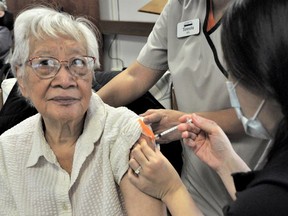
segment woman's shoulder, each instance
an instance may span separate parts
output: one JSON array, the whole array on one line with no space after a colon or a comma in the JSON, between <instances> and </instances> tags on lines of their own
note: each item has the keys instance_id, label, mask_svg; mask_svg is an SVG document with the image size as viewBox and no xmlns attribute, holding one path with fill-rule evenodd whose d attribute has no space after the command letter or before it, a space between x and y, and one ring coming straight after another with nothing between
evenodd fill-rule
<instances>
[{"instance_id":1,"label":"woman's shoulder","mask_svg":"<svg viewBox=\"0 0 288 216\"><path fill-rule=\"evenodd\" d=\"M15 138L21 136L25 136L29 133L35 131L35 128L40 119L41 118L39 113L36 114L22 121L6 131L0 136L0 139L10 139L8 138L17 139Z\"/></svg>"},{"instance_id":2,"label":"woman's shoulder","mask_svg":"<svg viewBox=\"0 0 288 216\"><path fill-rule=\"evenodd\" d=\"M127 131L138 131L140 127L138 121L139 117L137 114L125 107L119 107L115 108L113 107L109 107L109 111L107 113L106 123L108 127L112 128L119 128L119 130L123 132L124 130Z\"/></svg>"},{"instance_id":3,"label":"woman's shoulder","mask_svg":"<svg viewBox=\"0 0 288 216\"><path fill-rule=\"evenodd\" d=\"M14 160L20 160L20 158L26 157L25 154L31 150L33 136L36 130L37 124L40 120L41 119L39 114L37 114L33 116L28 118L11 128L4 132L0 137L0 148L3 154L8 156L6 157L10 162L12 161L17 162Z\"/></svg>"},{"instance_id":4,"label":"woman's shoulder","mask_svg":"<svg viewBox=\"0 0 288 216\"><path fill-rule=\"evenodd\" d=\"M126 107L118 107L116 108L104 103L101 99L97 94L93 94L92 97L92 102L90 103L90 107L88 113L88 117L90 122L100 121L103 127L104 132L112 130L112 129L119 132L124 130L138 131L140 127L138 121L137 123L137 119L139 119L139 117L136 113ZM93 125L95 126L94 122Z\"/></svg>"},{"instance_id":5,"label":"woman's shoulder","mask_svg":"<svg viewBox=\"0 0 288 216\"><path fill-rule=\"evenodd\" d=\"M271 161L267 163L265 167L261 170L257 171L253 171L246 173L238 173L233 175L234 180L237 192L236 194L237 200L224 208L224 215L270 215L287 215L288 209L288 164L287 160L288 152L285 152L281 157L275 158ZM286 162L282 160L286 157Z\"/></svg>"},{"instance_id":6,"label":"woman's shoulder","mask_svg":"<svg viewBox=\"0 0 288 216\"><path fill-rule=\"evenodd\" d=\"M137 114L131 110L126 107L123 106L119 107L113 107L103 102L101 98L96 94L98 93L93 93L92 96L92 103L89 104L91 105L90 107L91 111L95 110L96 111L103 112L105 113L107 118L111 118L115 120L115 121L120 119L123 120L129 120L129 118L139 118Z\"/></svg>"},{"instance_id":7,"label":"woman's shoulder","mask_svg":"<svg viewBox=\"0 0 288 216\"><path fill-rule=\"evenodd\" d=\"M279 177L273 177L266 172L260 172L252 172L250 176L247 176L249 181L251 180L247 187L240 191L237 191L236 195L237 199L229 205L225 206L223 210L224 215L233 215L238 216L243 215L247 216L258 215L266 216L271 215L286 216L288 211L288 180L279 181ZM281 173L273 173L277 176L281 176Z\"/></svg>"},{"instance_id":8,"label":"woman's shoulder","mask_svg":"<svg viewBox=\"0 0 288 216\"><path fill-rule=\"evenodd\" d=\"M248 189L254 187L266 186L270 184L271 185L279 187L282 187L287 189L287 196L288 194L288 159L287 161L288 155L288 151L286 150L287 151L282 151L281 154L276 155L276 156L269 160L262 170L253 171L246 173L238 173L233 175L234 180L237 191L242 190Z\"/></svg>"}]
</instances>

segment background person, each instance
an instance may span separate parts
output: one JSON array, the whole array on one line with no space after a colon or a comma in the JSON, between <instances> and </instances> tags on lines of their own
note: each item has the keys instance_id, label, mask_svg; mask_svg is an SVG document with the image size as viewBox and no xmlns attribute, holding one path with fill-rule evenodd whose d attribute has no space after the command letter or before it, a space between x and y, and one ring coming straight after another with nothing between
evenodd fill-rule
<instances>
[{"instance_id":1,"label":"background person","mask_svg":"<svg viewBox=\"0 0 288 216\"><path fill-rule=\"evenodd\" d=\"M221 128L214 122L195 114L182 116L179 121L184 123L178 126L187 145L196 155L219 175L234 201L228 204L224 211L224 215L242 216L259 215L264 216L281 215L287 215L288 209L288 137L287 132L288 126L287 117L288 97L286 84L288 80L287 68L288 42L287 24L288 18L288 2L284 0L275 1L267 0L237 0L228 10L223 22L222 38L223 50L229 71L230 80L227 84L232 106L234 106L248 134L260 137L271 137L273 144L266 165L260 170L251 172L247 165L235 151ZM201 215L198 210L193 199L189 199L186 189L169 163L157 149L155 153L148 148L143 139L131 154L135 158L130 160L130 166L134 169L140 164L142 168L140 174L136 177L130 171L129 178L134 184L145 192L163 200L167 204L172 215ZM194 124L185 124L187 118L191 118ZM201 129L200 133L194 126Z\"/></svg>"},{"instance_id":2,"label":"background person","mask_svg":"<svg viewBox=\"0 0 288 216\"><path fill-rule=\"evenodd\" d=\"M0 2L0 71L5 62L6 58L10 52L10 49L12 45L12 32L11 32L13 28L13 15L7 11L6 10L6 6L3 4L5 3ZM12 17L10 16L11 14L12 16Z\"/></svg>"},{"instance_id":3,"label":"background person","mask_svg":"<svg viewBox=\"0 0 288 216\"><path fill-rule=\"evenodd\" d=\"M139 215L164 215L165 211L164 205L159 201L141 192L129 182L126 173L128 169L128 164L130 149L140 136L142 131L138 121L139 117L134 113L125 108L113 108L103 103L101 99L92 90L93 70L99 66L98 44L92 23L84 18L75 18L67 14L43 7L27 9L18 16L15 22L15 47L11 61L12 70L17 79L21 93L39 113L23 121L0 136L0 215Z\"/></svg>"},{"instance_id":4,"label":"background person","mask_svg":"<svg viewBox=\"0 0 288 216\"><path fill-rule=\"evenodd\" d=\"M156 134L179 123L179 117L186 113L197 113L201 116L215 121L225 132L231 140L236 151L247 163L251 168L260 167L263 159L259 160L266 147L261 140L245 136L243 128L234 110L229 103L229 95L225 85L227 78L220 40L221 22L221 17L231 1L227 0L169 0L156 23L146 43L135 62L105 86L98 91L101 98L110 105L117 106L122 105L140 96L154 85L169 68L174 87L178 110L149 110L143 114L145 123L151 123ZM205 215L222 215L222 208L231 199L218 175L211 169L200 161L187 146L183 145L183 164L181 178L199 207ZM176 132L163 137L157 142L164 143L182 138L180 132ZM183 30L184 25L193 26L196 31ZM247 141L251 145L246 145ZM178 31L177 26L181 27Z\"/></svg>"},{"instance_id":5,"label":"background person","mask_svg":"<svg viewBox=\"0 0 288 216\"><path fill-rule=\"evenodd\" d=\"M6 5L2 2L0 2L0 26L4 26L8 28L11 32L13 30L14 20L13 14L8 10L7 9Z\"/></svg>"}]
</instances>

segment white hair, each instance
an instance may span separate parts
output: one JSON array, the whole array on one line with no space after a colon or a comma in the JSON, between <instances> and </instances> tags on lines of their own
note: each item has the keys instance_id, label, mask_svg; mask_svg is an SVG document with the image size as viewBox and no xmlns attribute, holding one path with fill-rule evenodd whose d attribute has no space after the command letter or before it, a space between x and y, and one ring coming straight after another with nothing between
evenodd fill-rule
<instances>
[{"instance_id":1,"label":"white hair","mask_svg":"<svg viewBox=\"0 0 288 216\"><path fill-rule=\"evenodd\" d=\"M99 32L92 22L87 19L83 17L74 17L66 13L59 12L51 8L43 7L38 7L34 8L27 9L20 13L17 17L14 24L14 38L15 44L13 53L11 59L11 65L12 71L16 76L16 66L20 67L23 66L29 57L29 42L32 38L41 39L48 38L46 37L57 38L67 36L83 44L86 49L88 55L96 57L96 61L95 68L99 68L100 65L99 60L99 56L97 36L98 36ZM23 74L24 72L23 67L19 72Z\"/></svg>"}]
</instances>

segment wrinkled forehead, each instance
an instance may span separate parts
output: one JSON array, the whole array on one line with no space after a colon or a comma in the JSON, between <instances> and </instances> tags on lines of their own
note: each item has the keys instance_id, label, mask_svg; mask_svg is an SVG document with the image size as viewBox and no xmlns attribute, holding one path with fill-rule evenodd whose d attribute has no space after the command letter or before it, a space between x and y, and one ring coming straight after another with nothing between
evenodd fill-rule
<instances>
[{"instance_id":1,"label":"wrinkled forehead","mask_svg":"<svg viewBox=\"0 0 288 216\"><path fill-rule=\"evenodd\" d=\"M54 27L44 28L43 26L39 25L34 28L33 30L32 25L27 37L32 38L34 38L40 40L54 39L56 40L60 38L65 38L77 41L81 43L86 43L85 37L83 33L80 30L73 26L75 28L70 28L69 30L64 28L58 28Z\"/></svg>"},{"instance_id":2,"label":"wrinkled forehead","mask_svg":"<svg viewBox=\"0 0 288 216\"><path fill-rule=\"evenodd\" d=\"M87 46L84 38L81 40L74 38L75 37L65 35L51 36L46 35L46 36L41 37L37 37L31 36L29 39L29 53L35 53L33 54L40 52L44 54L45 53L49 54L50 53L56 52L60 50L68 52L68 51L74 53L83 54L81 55L87 54Z\"/></svg>"}]
</instances>

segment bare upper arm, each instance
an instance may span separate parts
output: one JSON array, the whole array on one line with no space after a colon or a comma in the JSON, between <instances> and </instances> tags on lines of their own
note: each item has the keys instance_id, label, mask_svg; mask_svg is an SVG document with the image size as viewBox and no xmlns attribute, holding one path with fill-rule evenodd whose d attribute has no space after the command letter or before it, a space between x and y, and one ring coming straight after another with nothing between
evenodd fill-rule
<instances>
[{"instance_id":1,"label":"bare upper arm","mask_svg":"<svg viewBox=\"0 0 288 216\"><path fill-rule=\"evenodd\" d=\"M167 215L166 212L166 207L162 201L153 197L150 196L142 192L131 183L126 172L120 183L120 189L123 195L125 202L125 206L128 213L128 215L135 215L139 216L143 215L147 216L147 215L151 216L155 215L156 216ZM154 135L150 127L146 125L139 118L139 122L142 128L142 133L139 139L143 139L144 138L148 144L152 149L155 149L155 144ZM134 145L134 146L137 145L138 140Z\"/></svg>"},{"instance_id":2,"label":"bare upper arm","mask_svg":"<svg viewBox=\"0 0 288 216\"><path fill-rule=\"evenodd\" d=\"M166 208L163 202L150 196L143 193L139 190L131 183L130 182L126 173L120 183L120 189L123 195L125 202L125 207L127 211L128 215L147 216L156 216L167 215L166 210Z\"/></svg>"}]
</instances>

